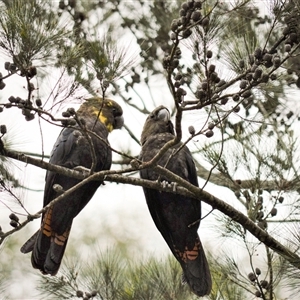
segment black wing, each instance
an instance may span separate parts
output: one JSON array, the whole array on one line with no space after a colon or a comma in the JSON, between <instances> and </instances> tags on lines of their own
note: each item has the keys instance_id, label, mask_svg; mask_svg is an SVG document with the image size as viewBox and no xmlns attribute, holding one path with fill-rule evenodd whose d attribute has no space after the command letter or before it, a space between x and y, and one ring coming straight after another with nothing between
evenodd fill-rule
<instances>
[{"instance_id":1,"label":"black wing","mask_svg":"<svg viewBox=\"0 0 300 300\"><path fill-rule=\"evenodd\" d=\"M210 272L206 257L199 237L197 231L200 224L201 212L201 205L200 201L187 197L170 193L144 188L144 192L149 210L155 224L167 243L172 252L181 265L183 270L185 279L191 288L193 292L199 296L203 296L209 293L212 285ZM159 165L166 167L171 171L193 184L198 187L197 175L192 156L188 148L184 147L174 155L178 147L168 151L159 162ZM157 131L152 134L151 128L156 130L157 124L162 121L167 122L167 118L152 118L150 113L150 118L147 119L142 136L143 138L143 145L140 157L141 161L150 161L166 142L174 138L173 134L169 132L162 133ZM151 180L166 180L166 178L160 177L151 169L140 170L141 178ZM151 126L151 122L156 122L156 126Z\"/></svg>"},{"instance_id":2,"label":"black wing","mask_svg":"<svg viewBox=\"0 0 300 300\"><path fill-rule=\"evenodd\" d=\"M40 269L43 273L48 274L55 275L59 268L65 249L73 220L88 202L92 197L101 183L98 181L92 181L79 188L75 192L56 203L48 209L42 218L41 229L20 249L24 253L32 251L32 265L36 268ZM90 168L92 163L91 146L86 138L77 130L66 128L60 134L54 146L50 159L50 163L70 168L81 166L86 168ZM79 183L79 180L48 171L46 175L46 180L44 198L44 207L59 195L53 188L54 183L62 186L65 191ZM92 136L92 141L96 154L97 161L95 171L105 170L110 168L111 164L111 151L108 144ZM93 131L99 136L106 140L108 133L106 127L101 123L98 122L94 127L94 119L89 123L93 124Z\"/></svg>"}]
</instances>

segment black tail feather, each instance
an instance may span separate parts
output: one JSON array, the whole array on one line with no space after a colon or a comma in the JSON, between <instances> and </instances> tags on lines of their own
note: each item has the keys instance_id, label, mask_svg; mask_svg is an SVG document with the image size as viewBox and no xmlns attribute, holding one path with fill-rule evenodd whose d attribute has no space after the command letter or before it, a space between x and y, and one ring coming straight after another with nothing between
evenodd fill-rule
<instances>
[{"instance_id":1,"label":"black tail feather","mask_svg":"<svg viewBox=\"0 0 300 300\"><path fill-rule=\"evenodd\" d=\"M44 274L56 275L59 269L65 250L67 243L70 229L62 235L56 235L48 237L44 234L40 232L37 237L35 245L33 249L31 259L33 267L40 270Z\"/></svg>"},{"instance_id":2,"label":"black tail feather","mask_svg":"<svg viewBox=\"0 0 300 300\"><path fill-rule=\"evenodd\" d=\"M62 236L54 235L56 236L52 239L51 243L46 259L44 263L44 269L47 274L56 275L60 267L61 262L64 254L68 239L69 231L67 231Z\"/></svg>"},{"instance_id":3,"label":"black tail feather","mask_svg":"<svg viewBox=\"0 0 300 300\"><path fill-rule=\"evenodd\" d=\"M39 229L35 234L28 239L21 248L20 251L25 254L30 252L33 251L36 240L39 233Z\"/></svg>"},{"instance_id":4,"label":"black tail feather","mask_svg":"<svg viewBox=\"0 0 300 300\"><path fill-rule=\"evenodd\" d=\"M31 261L34 268L41 270L42 273L45 274L47 273L44 268L44 264L51 244L51 236L46 235L40 231L36 239L36 241L34 247L32 251Z\"/></svg>"},{"instance_id":5,"label":"black tail feather","mask_svg":"<svg viewBox=\"0 0 300 300\"><path fill-rule=\"evenodd\" d=\"M184 262L180 262L184 272L183 277L183 282L186 282L194 293L199 296L203 296L209 294L211 290L212 286L212 281L208 263L202 245L200 245L197 258L193 260L188 259Z\"/></svg>"},{"instance_id":6,"label":"black tail feather","mask_svg":"<svg viewBox=\"0 0 300 300\"><path fill-rule=\"evenodd\" d=\"M44 231L38 230L20 249L22 253L28 253L32 251L31 260L33 267L40 270L44 274L56 275L59 269L65 250L67 243L70 230L71 227L61 235L56 234L52 232L43 230Z\"/></svg>"}]
</instances>

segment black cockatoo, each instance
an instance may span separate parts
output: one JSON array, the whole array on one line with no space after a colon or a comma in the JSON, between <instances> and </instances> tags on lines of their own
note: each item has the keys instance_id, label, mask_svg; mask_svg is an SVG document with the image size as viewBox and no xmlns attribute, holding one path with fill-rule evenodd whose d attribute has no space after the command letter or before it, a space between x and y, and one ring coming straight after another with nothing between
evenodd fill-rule
<instances>
[{"instance_id":1,"label":"black cockatoo","mask_svg":"<svg viewBox=\"0 0 300 300\"><path fill-rule=\"evenodd\" d=\"M195 294L199 296L203 296L210 293L212 285L211 276L207 260L197 231L200 225L201 211L201 202L195 199L176 194L166 192L162 192L154 189L144 188L144 192L148 207L155 224L158 229L167 243L173 254L180 264L183 270L183 277ZM174 130L168 109L163 106L160 106L150 113L145 122L141 137L142 150L139 158L144 162L150 161L166 143L174 138ZM193 159L189 149L185 146L181 148L178 152L176 150L183 145L179 144L168 150L157 164L164 167L196 186L198 186L197 174ZM141 178L156 181L156 180L167 181L163 176L159 176L153 169L149 168L140 170Z\"/></svg>"},{"instance_id":2,"label":"black cockatoo","mask_svg":"<svg viewBox=\"0 0 300 300\"><path fill-rule=\"evenodd\" d=\"M118 129L122 127L124 122L122 109L114 100L104 99L94 97L85 101L80 107L76 113L76 117L81 121L82 127L86 129L83 131L77 123L73 128L67 127L62 130L53 148L49 163L72 169L90 169L93 163L92 152L94 152L94 172L110 169L112 160L112 153L107 138L109 133L114 129ZM54 275L58 272L68 239L73 220L89 201L92 197L101 183L100 181L90 181L66 197L49 208L42 216L41 227L21 248L21 252L26 253L32 251L31 259L33 267L39 269L44 274ZM49 171L47 170L44 195L44 207L48 204L62 192L52 187L56 186L61 186L65 192L80 182L79 180ZM92 131L94 134L87 132Z\"/></svg>"}]
</instances>

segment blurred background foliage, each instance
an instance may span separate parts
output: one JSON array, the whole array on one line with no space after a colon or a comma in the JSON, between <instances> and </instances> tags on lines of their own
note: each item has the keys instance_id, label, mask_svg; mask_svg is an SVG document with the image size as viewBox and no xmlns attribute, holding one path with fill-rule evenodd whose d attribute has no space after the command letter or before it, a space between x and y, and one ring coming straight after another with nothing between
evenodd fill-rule
<instances>
[{"instance_id":1,"label":"blurred background foliage","mask_svg":"<svg viewBox=\"0 0 300 300\"><path fill-rule=\"evenodd\" d=\"M98 1L71 0L59 1L33 0L1 0L0 33L1 62L0 99L1 125L7 125L1 129L5 146L33 156L47 158L61 126L55 120L66 107L79 105L85 97L92 95L109 96L119 101L125 112L125 128L112 136L111 143L114 148L133 157L139 154L139 138L146 115L155 107L161 104L170 107L174 115L179 104L185 109L182 123L183 141L190 139L188 146L193 152L198 171L200 186L237 208L295 253L299 253L299 157L298 146L300 67L299 51L300 39L299 23L300 5L299 0L241 1L160 1L126 0ZM7 238L1 247L0 291L2 299L78 299L195 299L182 282L180 270L174 259L166 255L168 250L152 224L140 189L131 190L116 184L108 184L99 190L93 200L77 219L78 227L70 238L63 270L59 276L53 278L38 276L31 269L29 258L19 254L19 247L38 226L37 221ZM208 254L214 282L213 291L206 299L296 299L299 292L299 271L261 244L238 224L216 211L204 219L200 234ZM1 186L1 232L10 231L8 215L13 212L25 219L29 212L35 213L41 206L44 172L0 156ZM125 168L129 163L128 158L114 153L114 168ZM204 216L211 208L204 204Z\"/></svg>"}]
</instances>

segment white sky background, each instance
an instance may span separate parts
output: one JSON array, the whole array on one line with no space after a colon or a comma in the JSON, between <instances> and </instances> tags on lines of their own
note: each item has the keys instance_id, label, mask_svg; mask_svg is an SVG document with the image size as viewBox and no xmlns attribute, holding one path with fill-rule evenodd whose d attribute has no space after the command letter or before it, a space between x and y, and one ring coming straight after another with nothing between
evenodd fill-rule
<instances>
[{"instance_id":1,"label":"white sky background","mask_svg":"<svg viewBox=\"0 0 300 300\"><path fill-rule=\"evenodd\" d=\"M114 245L114 237L123 242L133 241L132 251L136 252L132 257L138 260L149 254L158 256L170 254L168 247L153 223L147 208L142 188L128 185L117 184L107 182L105 186L100 187L91 201L76 218L73 224L65 256L68 257L68 248L76 248L83 258L88 257L91 245L84 245L81 241L87 234L96 240L101 250ZM18 109L10 107L0 114L0 124L6 124L8 130L7 137L13 136L17 144L11 147L15 150L37 153L41 153L41 137L37 119L27 122ZM31 299L37 295L33 285L39 272L31 268L30 255L25 255L17 251L13 256L18 263L22 260L22 266L16 264L13 279L9 288L10 299ZM19 162L13 161L14 169L22 183L32 189L43 190L44 184L45 170ZM1 102L5 103L10 95L25 97L27 93L21 84L25 84L25 80L20 77L12 76L6 83L6 88L2 91ZM61 129L41 120L45 155L49 155ZM20 196L24 201L26 209L33 214L42 208L43 198L43 192L23 191ZM135 115L123 105L125 123L134 131L139 138L142 129L145 117ZM24 229L14 234L20 248L23 244L39 227L40 219L32 222ZM109 138L112 148L122 149L122 144L128 142L128 137L124 139L125 129L111 132ZM0 215L1 225L4 232L11 229L8 216L10 212L0 203ZM165 83L157 83L165 88L160 87L153 93L162 99L157 101L157 105L165 104L164 98L166 94L171 100ZM207 227L206 220L201 225L200 235L205 246L211 244L211 233L206 235L203 229ZM7 249L5 243L1 250L1 259L11 257L12 253L6 253ZM139 147L132 141L135 156L139 153ZM13 209L20 211L18 205L8 203ZM0 67L4 65L5 59L1 58ZM209 184L205 190L214 190ZM203 207L203 216L209 211ZM115 236L109 237L107 231ZM144 91L143 96L147 96ZM95 250L95 244L92 249Z\"/></svg>"},{"instance_id":2,"label":"white sky background","mask_svg":"<svg viewBox=\"0 0 300 300\"><path fill-rule=\"evenodd\" d=\"M156 228L148 212L142 188L123 184L106 183L106 185L100 187L93 198L76 218L73 224L65 256L68 257L68 249L76 248L81 255L82 261L89 256L89 251L95 251L96 245L90 246L86 241L82 244L82 240L88 235L102 249L114 245L114 238L124 242L132 241L135 246L131 247L134 259L139 260L150 254L160 256L170 254L170 250ZM22 141L21 145L16 145L15 150L41 153L41 138L37 120L26 122L24 118L16 108L9 108L0 114L0 124L6 124L8 129L7 136L16 134L16 141ZM13 256L17 262L22 261L22 265L14 266L14 279L11 283L9 289L10 299L39 299L34 288L34 283L37 278L38 271L31 268L30 255L25 255L17 251ZM214 254L219 253L220 249L230 250L233 245L227 243L223 240L216 240L216 233L214 235L213 216L211 215L202 221L199 233L207 253L211 248ZM26 186L36 189L43 189L44 183L45 171L33 166L13 162L21 168L15 167L20 179ZM26 191L21 196L30 213L34 213L42 208L43 192ZM45 154L49 154L61 129L42 121ZM127 126L135 129L135 133L139 138L144 121L144 117L140 118L124 107L124 116ZM31 223L24 229L16 233L14 237L18 240L19 247L39 228L40 218ZM26 95L26 91L12 78L12 84L7 80L7 86L3 91L8 94L1 99L5 101L9 95ZM233 193L229 191L225 193L223 188L208 184L205 190L229 202L234 199ZM108 137L113 148L120 149L124 140L125 129L115 131ZM10 229L8 216L10 212L0 205L1 226L5 232ZM163 100L164 95L169 95L166 87L157 91L156 95L161 95L161 101L157 101L157 105L166 104ZM202 208L204 217L211 208L203 203ZM11 257L12 253L6 254L5 244L0 255ZM134 146L135 154L139 153L139 148L133 141ZM200 179L199 184L203 185L204 181ZM2 222L7 219L7 223Z\"/></svg>"},{"instance_id":3,"label":"white sky background","mask_svg":"<svg viewBox=\"0 0 300 300\"><path fill-rule=\"evenodd\" d=\"M134 242L132 258L142 259L144 255L152 254L160 256L171 253L162 237L156 228L148 212L142 188L121 184L107 183L100 187L94 197L78 216L73 224L65 256L68 257L68 248L77 248L78 252L87 258L90 245L79 242L87 235L93 237L101 249L114 245L114 237L125 242L129 240ZM16 141L22 142L14 148L16 150L41 153L41 138L37 121L26 122L20 111L15 108L9 108L0 114L0 124L6 124L8 129L7 135L14 135ZM15 265L12 260L15 275L13 280L10 284L9 291L10 299L39 299L34 288L34 283L37 277L38 271L31 268L30 255L24 255L20 251L12 254L5 244L0 250L1 259L15 257L17 263L22 261L21 265ZM238 246L234 244L234 240L227 241L215 239L213 216L211 215L202 221L199 234L207 252L210 248L215 254L224 249L230 252L235 252ZM44 183L45 171L35 167L14 162L16 166L14 169L27 187L39 189L43 189ZM23 86L26 82L21 78L16 80L16 75L6 80L6 88L1 91L0 102L5 102L10 95L25 97L27 93ZM139 137L145 120L145 116L135 114L121 102L123 107L125 123L133 130L137 137ZM171 104L172 100L166 82L153 82L152 92L155 96L156 106L163 104L167 106ZM45 154L50 154L52 147L56 140L61 128L53 126L41 120L43 130ZM26 207L32 214L42 208L43 192L26 191L21 195L25 202ZM38 229L40 220L35 220L24 229L13 235L18 241L20 248L27 239ZM126 149L129 139L127 135L124 140L125 129L113 131L109 138L112 148L122 149L122 144ZM234 196L232 192L208 183L205 190L229 203L233 203ZM0 203L0 219L3 232L11 229L8 216L10 212ZM187 128L192 123L200 125L201 119L192 114L184 117L188 122L184 123L183 132L185 137L188 137ZM141 88L140 93L152 103L148 91ZM136 156L139 152L139 148L134 141L130 144ZM5 57L1 55L0 70L4 75L4 65ZM202 204L203 217L210 210L209 206ZM235 255L243 259L244 249L240 248ZM52 74L49 84L54 84L58 74ZM114 236L110 237L106 234L109 230ZM134 101L138 100L133 92L132 97ZM246 273L248 264L243 263ZM200 187L205 181L199 181ZM111 98L118 101L118 97Z\"/></svg>"}]
</instances>

